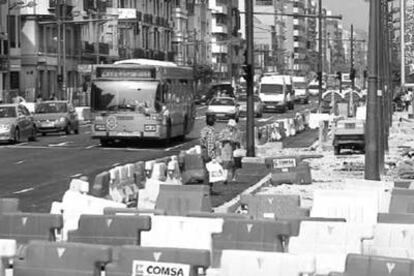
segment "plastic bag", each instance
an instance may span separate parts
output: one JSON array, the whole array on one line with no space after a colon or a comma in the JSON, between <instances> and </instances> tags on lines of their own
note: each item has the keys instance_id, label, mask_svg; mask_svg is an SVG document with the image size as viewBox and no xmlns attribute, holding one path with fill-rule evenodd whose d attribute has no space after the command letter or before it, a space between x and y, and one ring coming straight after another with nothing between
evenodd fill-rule
<instances>
[{"instance_id":1,"label":"plastic bag","mask_svg":"<svg viewBox=\"0 0 414 276\"><path fill-rule=\"evenodd\" d=\"M209 172L209 180L212 184L213 183L224 181L226 180L226 175L224 170L222 166L215 160L212 161L206 164L207 171Z\"/></svg>"},{"instance_id":2,"label":"plastic bag","mask_svg":"<svg viewBox=\"0 0 414 276\"><path fill-rule=\"evenodd\" d=\"M235 158L240 157L246 157L247 153L245 149L243 149L239 148L239 149L234 150L233 155Z\"/></svg>"}]
</instances>

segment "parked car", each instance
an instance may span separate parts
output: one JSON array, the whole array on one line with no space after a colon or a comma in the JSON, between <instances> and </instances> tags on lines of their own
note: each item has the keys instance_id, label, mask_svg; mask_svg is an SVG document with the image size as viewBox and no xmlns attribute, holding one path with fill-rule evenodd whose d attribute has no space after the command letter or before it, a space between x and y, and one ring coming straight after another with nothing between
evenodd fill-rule
<instances>
[{"instance_id":1,"label":"parked car","mask_svg":"<svg viewBox=\"0 0 414 276\"><path fill-rule=\"evenodd\" d=\"M20 104L0 104L0 141L3 141L17 143L23 140L27 140L32 141L36 139L37 132L35 123L31 114L24 105Z\"/></svg>"},{"instance_id":2,"label":"parked car","mask_svg":"<svg viewBox=\"0 0 414 276\"><path fill-rule=\"evenodd\" d=\"M333 141L334 151L335 155L339 155L341 150L347 148L345 149L359 150L363 152L365 151L365 122L361 120L351 119L344 119L336 122L336 124L333 130L333 137L334 137Z\"/></svg>"},{"instance_id":3,"label":"parked car","mask_svg":"<svg viewBox=\"0 0 414 276\"><path fill-rule=\"evenodd\" d=\"M295 101L300 103L307 104L309 103L309 99L310 95L309 94L308 85L305 77L295 76L293 78L293 85L295 92Z\"/></svg>"},{"instance_id":4,"label":"parked car","mask_svg":"<svg viewBox=\"0 0 414 276\"><path fill-rule=\"evenodd\" d=\"M237 96L237 102L239 106L239 116L242 117L247 115L247 94L241 94ZM254 95L253 97L254 103L254 113L255 117L262 117L263 115L263 107L264 107L263 103L258 95Z\"/></svg>"},{"instance_id":5,"label":"parked car","mask_svg":"<svg viewBox=\"0 0 414 276\"><path fill-rule=\"evenodd\" d=\"M48 133L65 132L68 136L72 131L76 134L80 133L79 132L79 122L77 114L74 107L69 102L65 101L46 101L38 104L36 106L34 117L37 127L38 132L42 133L42 135L46 135Z\"/></svg>"},{"instance_id":6,"label":"parked car","mask_svg":"<svg viewBox=\"0 0 414 276\"><path fill-rule=\"evenodd\" d=\"M222 120L235 119L237 122L239 118L239 106L234 98L228 97L217 97L215 98L214 98L209 102L208 107L206 112L206 116L212 115L216 115L215 116L217 120Z\"/></svg>"}]
</instances>

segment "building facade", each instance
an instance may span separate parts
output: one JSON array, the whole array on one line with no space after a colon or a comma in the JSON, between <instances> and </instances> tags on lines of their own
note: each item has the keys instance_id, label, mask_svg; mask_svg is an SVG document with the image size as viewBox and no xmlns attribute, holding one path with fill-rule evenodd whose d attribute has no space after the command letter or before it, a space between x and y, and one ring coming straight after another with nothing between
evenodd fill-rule
<instances>
[{"instance_id":1,"label":"building facade","mask_svg":"<svg viewBox=\"0 0 414 276\"><path fill-rule=\"evenodd\" d=\"M240 56L242 55L241 46L241 36L239 35L240 25L240 18L239 13L238 0L209 0L209 5L212 15L211 31L212 35L211 47L212 53L212 61L215 78L220 81L233 81L238 80L240 63L241 61Z\"/></svg>"},{"instance_id":2,"label":"building facade","mask_svg":"<svg viewBox=\"0 0 414 276\"><path fill-rule=\"evenodd\" d=\"M39 95L46 99L54 94L61 99L75 99L78 92L86 92L87 88L83 85L89 78L91 71L91 64L102 63L111 63L119 59L136 58L145 58L174 61L175 57L172 45L173 31L173 1L165 0L156 1L148 0L124 0L116 1L94 0L77 1L73 0L61 0L51 1L35 0L23 2L10 0L0 6L0 56L2 66L0 68L0 81L1 97L5 97L4 101L9 101L12 96L18 93L30 101ZM6 75L10 69L10 87L6 85ZM9 59L11 65L5 65Z\"/></svg>"}]
</instances>

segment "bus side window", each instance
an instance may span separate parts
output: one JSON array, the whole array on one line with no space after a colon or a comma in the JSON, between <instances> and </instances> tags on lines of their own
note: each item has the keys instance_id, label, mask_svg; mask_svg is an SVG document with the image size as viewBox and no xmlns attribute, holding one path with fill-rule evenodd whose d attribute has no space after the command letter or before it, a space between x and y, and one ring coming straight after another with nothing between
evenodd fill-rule
<instances>
[{"instance_id":1,"label":"bus side window","mask_svg":"<svg viewBox=\"0 0 414 276\"><path fill-rule=\"evenodd\" d=\"M155 109L158 113L159 112L162 110L162 106L164 103L164 97L163 88L161 84L160 83L157 87L155 99Z\"/></svg>"}]
</instances>

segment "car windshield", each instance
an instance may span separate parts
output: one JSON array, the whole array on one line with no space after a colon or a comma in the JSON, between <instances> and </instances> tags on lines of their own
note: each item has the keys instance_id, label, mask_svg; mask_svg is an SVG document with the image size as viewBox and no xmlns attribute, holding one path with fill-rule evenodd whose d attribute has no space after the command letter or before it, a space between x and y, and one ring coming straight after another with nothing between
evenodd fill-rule
<instances>
[{"instance_id":1,"label":"car windshield","mask_svg":"<svg viewBox=\"0 0 414 276\"><path fill-rule=\"evenodd\" d=\"M41 114L48 113L66 113L67 111L67 105L66 103L50 102L44 102L46 103L41 103L36 106L35 113L43 113Z\"/></svg>"},{"instance_id":2,"label":"car windshield","mask_svg":"<svg viewBox=\"0 0 414 276\"><path fill-rule=\"evenodd\" d=\"M155 108L156 100L161 101L161 92L159 82L145 81L97 81L92 84L91 98L92 96L92 109L96 111L133 111L138 112L146 108Z\"/></svg>"},{"instance_id":3,"label":"car windshield","mask_svg":"<svg viewBox=\"0 0 414 276\"><path fill-rule=\"evenodd\" d=\"M317 85L311 85L307 88L314 90L318 90L319 88L319 86Z\"/></svg>"},{"instance_id":4,"label":"car windshield","mask_svg":"<svg viewBox=\"0 0 414 276\"><path fill-rule=\"evenodd\" d=\"M0 118L15 118L17 116L16 113L16 108L12 106L2 106L4 107L0 107Z\"/></svg>"},{"instance_id":5,"label":"car windshield","mask_svg":"<svg viewBox=\"0 0 414 276\"><path fill-rule=\"evenodd\" d=\"M221 98L223 99L213 99L210 104L211 105L229 105L233 106L234 104L234 100L232 99L225 99Z\"/></svg>"},{"instance_id":6,"label":"car windshield","mask_svg":"<svg viewBox=\"0 0 414 276\"><path fill-rule=\"evenodd\" d=\"M260 92L264 94L283 94L283 85L277 84L261 84L261 90Z\"/></svg>"},{"instance_id":7,"label":"car windshield","mask_svg":"<svg viewBox=\"0 0 414 276\"><path fill-rule=\"evenodd\" d=\"M295 88L300 89L305 89L307 88L307 84L304 82L296 82L295 84Z\"/></svg>"}]
</instances>

